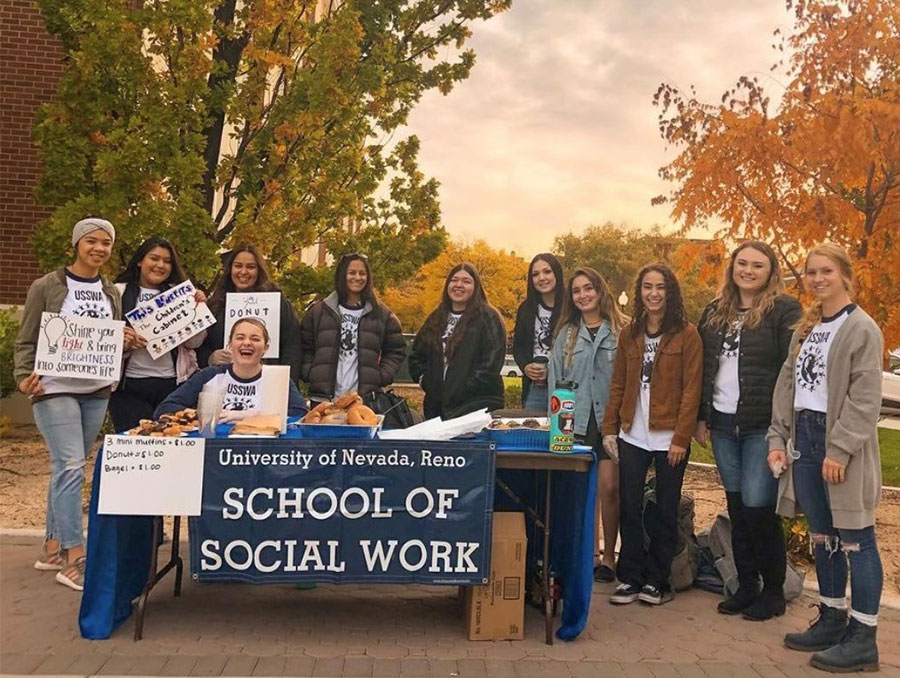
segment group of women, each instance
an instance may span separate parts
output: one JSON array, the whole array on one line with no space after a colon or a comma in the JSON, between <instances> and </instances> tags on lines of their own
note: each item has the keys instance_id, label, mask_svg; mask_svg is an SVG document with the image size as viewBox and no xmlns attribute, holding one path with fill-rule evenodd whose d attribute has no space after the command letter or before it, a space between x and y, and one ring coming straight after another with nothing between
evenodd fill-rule
<instances>
[{"instance_id":1,"label":"group of women","mask_svg":"<svg viewBox=\"0 0 900 678\"><path fill-rule=\"evenodd\" d=\"M872 318L854 303L855 283L851 259L843 248L827 243L811 248L804 266L805 281L815 301L804 311L796 299L786 295L777 255L764 241L742 243L731 254L718 295L704 310L696 328L687 319L677 278L664 264L648 264L636 276L631 318L623 316L599 272L580 267L564 282L560 262L551 254L538 254L530 264L528 294L518 311L513 349L523 373L523 397L526 407L546 410L548 391L559 378L576 382L575 433L598 453L598 507L603 526L604 551L594 578L620 582L609 601L618 605L639 601L659 605L672 598L669 577L677 543L677 512L692 437L704 445L711 442L732 525L731 541L740 586L717 606L720 613L760 621L784 614L786 556L781 517L806 514L814 547L820 598L818 618L805 631L785 635L787 648L814 653L810 664L823 670L843 672L878 668L876 633L883 574L873 525L882 482L876 425L881 401L882 335ZM654 464L657 520L645 531L643 507L649 465ZM848 572L852 591L849 606L846 594Z\"/></svg>"},{"instance_id":2,"label":"group of women","mask_svg":"<svg viewBox=\"0 0 900 678\"><path fill-rule=\"evenodd\" d=\"M516 316L512 351L523 372L523 406L528 410L547 411L549 395L558 379L576 382L575 433L598 453L598 511L602 520L604 550L594 578L619 583L609 601L621 605L639 600L656 606L672 599L669 576L677 542L677 511L692 438L711 443L726 494L739 589L719 605L720 612L762 621L784 613L785 544L779 515L807 514L815 548L820 594L819 618L806 631L785 636L787 647L814 652L813 665L833 671L877 667L876 625L883 576L874 533L874 515L881 484L876 424L880 401L882 336L872 319L853 303L855 281L850 259L842 248L826 243L810 250L804 275L816 301L804 312L796 300L786 295L776 254L763 242L746 242L732 252L719 294L705 309L696 327L687 320L677 276L664 264L646 265L636 277L631 318L622 313L600 272L583 266L564 279L562 264L551 254L537 254L528 268L527 295ZM142 243L114 285L99 274L111 256L116 230L106 219L87 218L74 225L72 263L35 281L29 289L15 351L15 375L20 391L32 397L35 420L51 455L51 480L48 493L46 539L36 569L56 572L56 581L81 591L85 566L81 504L84 464L109 408L116 431L131 428L141 420L194 405L203 386L214 379L225 392L224 418L235 421L259 409L258 386L270 338L265 322L244 317L224 336L227 293L276 291L260 254L251 246L236 246L224 259L224 271L207 301L217 323L156 360L145 350L146 342L126 325L124 340L125 363L120 381L41 377L33 369L42 312L114 319L185 279L174 246L160 237ZM367 257L356 253L343 256L336 265L334 292L308 308L301 321L282 294L278 362L291 366L290 414L307 411L296 381L306 382L311 404L355 391L364 397L390 385L407 352L399 320L377 297ZM463 262L448 272L440 303L425 320L408 356L410 373L424 388L424 416L449 418L480 409L503 408L504 390L500 374L508 342L500 314L490 305L476 268ZM654 465L657 517L654 528L646 533L643 518L646 475ZM847 601L848 557L852 571L850 612Z\"/></svg>"}]
</instances>

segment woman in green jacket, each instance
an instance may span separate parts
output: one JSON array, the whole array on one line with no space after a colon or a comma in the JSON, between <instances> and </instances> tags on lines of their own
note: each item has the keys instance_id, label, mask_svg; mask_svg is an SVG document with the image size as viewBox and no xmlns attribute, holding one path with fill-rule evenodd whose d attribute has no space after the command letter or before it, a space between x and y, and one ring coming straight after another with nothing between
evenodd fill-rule
<instances>
[{"instance_id":1,"label":"woman in green jacket","mask_svg":"<svg viewBox=\"0 0 900 678\"><path fill-rule=\"evenodd\" d=\"M51 462L51 476L47 499L46 536L42 554L33 566L40 571L56 571L56 581L78 591L83 589L85 561L82 518L82 495L85 461L104 421L113 382L107 379L38 376L34 370L35 357L43 312L106 319L121 319L121 297L112 283L101 276L100 269L110 258L116 230L108 220L88 217L74 225L72 241L76 256L72 264L49 273L34 282L27 293L22 322L15 344L15 377L19 391L31 397L34 418L48 448ZM126 328L125 348L133 342L134 332Z\"/></svg>"},{"instance_id":2,"label":"woman in green jacket","mask_svg":"<svg viewBox=\"0 0 900 678\"><path fill-rule=\"evenodd\" d=\"M774 394L772 422L768 434L770 469L780 479L778 512L792 518L799 509L807 516L814 549L820 600L818 619L804 632L785 635L785 646L800 651L816 652L811 659L812 666L835 673L878 669L877 618L884 576L875 536L875 510L880 497L881 469L876 427L881 403L883 337L875 322L853 302L854 278L851 261L845 249L833 244L824 244L811 249L805 264L806 282L816 299L797 325L791 345L791 353L782 367ZM849 556L851 599L848 622L846 590Z\"/></svg>"}]
</instances>

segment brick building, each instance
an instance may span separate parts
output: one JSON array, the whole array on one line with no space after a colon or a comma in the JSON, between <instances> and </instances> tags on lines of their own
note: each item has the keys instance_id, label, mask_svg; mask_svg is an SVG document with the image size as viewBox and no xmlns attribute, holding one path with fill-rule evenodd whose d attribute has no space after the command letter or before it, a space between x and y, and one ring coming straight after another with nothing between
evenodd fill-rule
<instances>
[{"instance_id":1,"label":"brick building","mask_svg":"<svg viewBox=\"0 0 900 678\"><path fill-rule=\"evenodd\" d=\"M33 188L41 173L40 159L32 140L31 131L39 106L54 96L59 78L63 70L63 51L58 40L47 32L42 14L34 0L5 0L0 6L0 304L22 304L31 281L41 273L32 252L30 237L37 223L51 211L35 204Z\"/></svg>"}]
</instances>

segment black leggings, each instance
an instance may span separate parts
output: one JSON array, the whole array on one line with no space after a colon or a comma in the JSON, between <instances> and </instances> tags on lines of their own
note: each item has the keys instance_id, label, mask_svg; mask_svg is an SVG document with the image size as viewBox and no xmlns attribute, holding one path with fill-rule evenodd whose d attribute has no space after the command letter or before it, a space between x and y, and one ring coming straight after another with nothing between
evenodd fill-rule
<instances>
[{"instance_id":1,"label":"black leggings","mask_svg":"<svg viewBox=\"0 0 900 678\"><path fill-rule=\"evenodd\" d=\"M118 390L112 393L109 406L109 410L116 432L123 432L138 425L140 419L152 419L156 408L177 387L176 378L161 378L147 377L145 378L126 378Z\"/></svg>"}]
</instances>

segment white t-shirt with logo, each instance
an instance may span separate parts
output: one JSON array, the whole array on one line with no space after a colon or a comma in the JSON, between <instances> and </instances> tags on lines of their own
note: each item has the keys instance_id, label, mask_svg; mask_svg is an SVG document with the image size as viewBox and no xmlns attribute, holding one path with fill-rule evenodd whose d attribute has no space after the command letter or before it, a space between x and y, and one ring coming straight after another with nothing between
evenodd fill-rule
<instances>
[{"instance_id":1,"label":"white t-shirt with logo","mask_svg":"<svg viewBox=\"0 0 900 678\"><path fill-rule=\"evenodd\" d=\"M549 356L550 354L552 343L550 322L552 314L552 309L545 307L542 303L538 303L534 326L534 333L533 356Z\"/></svg>"},{"instance_id":2,"label":"white t-shirt with logo","mask_svg":"<svg viewBox=\"0 0 900 678\"><path fill-rule=\"evenodd\" d=\"M453 333L461 318L462 313L451 312L448 315L446 326L441 338L444 367L444 374L445 378L449 361L447 353L448 345Z\"/></svg>"},{"instance_id":3,"label":"white t-shirt with logo","mask_svg":"<svg viewBox=\"0 0 900 678\"><path fill-rule=\"evenodd\" d=\"M742 328L746 315L745 313L740 313L726 330L721 349L718 358L718 368L714 382L712 403L715 410L727 414L736 414L740 396L739 365L740 343Z\"/></svg>"},{"instance_id":4,"label":"white t-shirt with logo","mask_svg":"<svg viewBox=\"0 0 900 678\"><path fill-rule=\"evenodd\" d=\"M101 277L87 279L74 275L66 269L65 273L68 292L60 310L60 314L101 319L109 319L113 316L111 302L104 292ZM87 379L52 376L41 376L41 383L46 395L63 393L82 394L94 392L111 385L114 381L106 379Z\"/></svg>"},{"instance_id":5,"label":"white t-shirt with logo","mask_svg":"<svg viewBox=\"0 0 900 678\"><path fill-rule=\"evenodd\" d=\"M648 451L668 451L674 434L673 430L664 431L650 430L649 425L650 401L650 390L652 373L659 347L661 335L651 336L645 334L639 395L636 404L634 416L630 431L620 430L619 436L627 442Z\"/></svg>"},{"instance_id":6,"label":"white t-shirt with logo","mask_svg":"<svg viewBox=\"0 0 900 678\"><path fill-rule=\"evenodd\" d=\"M359 370L359 325L364 308L350 308L340 305L339 310L341 321L338 360L334 396L337 397L349 392L358 390Z\"/></svg>"},{"instance_id":7,"label":"white t-shirt with logo","mask_svg":"<svg viewBox=\"0 0 900 678\"><path fill-rule=\"evenodd\" d=\"M260 409L262 371L256 376L250 379L242 379L236 376L230 365L225 372L215 375L208 383L211 388L222 389L225 394L223 402L223 409L236 411L255 410Z\"/></svg>"},{"instance_id":8,"label":"white t-shirt with logo","mask_svg":"<svg viewBox=\"0 0 900 678\"><path fill-rule=\"evenodd\" d=\"M828 357L834 337L855 307L852 303L830 318L824 318L817 324L803 341L795 363L795 383L794 406L795 411L810 410L823 413L827 412L827 367Z\"/></svg>"},{"instance_id":9,"label":"white t-shirt with logo","mask_svg":"<svg viewBox=\"0 0 900 678\"><path fill-rule=\"evenodd\" d=\"M175 365L170 351L154 360L145 347L133 351L128 359L125 375L128 378L174 378L176 374ZM141 287L135 305L138 306L154 298L159 294L161 290Z\"/></svg>"}]
</instances>

